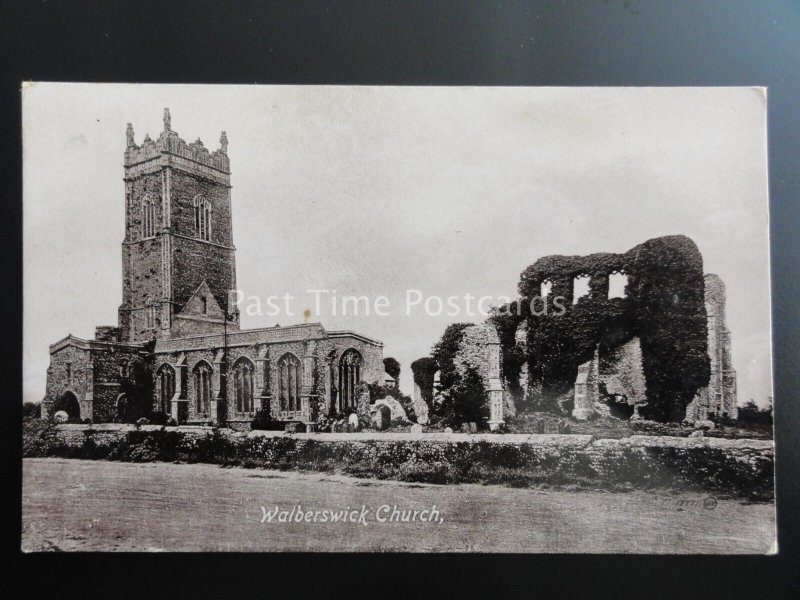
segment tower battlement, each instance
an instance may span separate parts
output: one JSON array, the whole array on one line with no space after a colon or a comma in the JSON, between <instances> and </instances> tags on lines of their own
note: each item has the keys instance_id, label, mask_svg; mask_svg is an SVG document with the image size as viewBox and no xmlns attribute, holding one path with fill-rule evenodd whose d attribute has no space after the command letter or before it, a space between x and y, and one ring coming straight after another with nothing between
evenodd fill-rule
<instances>
[{"instance_id":1,"label":"tower battlement","mask_svg":"<svg viewBox=\"0 0 800 600\"><path fill-rule=\"evenodd\" d=\"M221 132L219 149L210 152L199 138L195 142L188 143L171 128L171 117L168 108L164 108L164 127L157 139L153 140L147 133L141 145L135 144L133 125L128 123L126 133L126 149L124 155L125 178L130 178L169 166L213 179L230 186L230 164L227 154L228 142L226 132Z\"/></svg>"}]
</instances>

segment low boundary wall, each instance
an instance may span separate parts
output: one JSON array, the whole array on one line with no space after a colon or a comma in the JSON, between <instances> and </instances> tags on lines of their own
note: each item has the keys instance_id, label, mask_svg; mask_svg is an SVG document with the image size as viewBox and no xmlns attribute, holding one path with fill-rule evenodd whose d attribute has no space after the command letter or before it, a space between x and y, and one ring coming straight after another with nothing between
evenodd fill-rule
<instances>
[{"instance_id":1,"label":"low boundary wall","mask_svg":"<svg viewBox=\"0 0 800 600\"><path fill-rule=\"evenodd\" d=\"M181 461L264 468L334 471L353 475L435 483L497 483L516 486L544 484L581 486L617 490L640 488L700 489L755 499L771 499L774 493L774 449L772 440L667 437L638 435L620 439L594 439L591 435L531 434L399 433L379 432L353 433L289 433L278 431L253 431L246 433L207 427L172 427L113 424L65 425L43 427L36 437L26 433L24 456L55 456L132 461Z\"/></svg>"}]
</instances>

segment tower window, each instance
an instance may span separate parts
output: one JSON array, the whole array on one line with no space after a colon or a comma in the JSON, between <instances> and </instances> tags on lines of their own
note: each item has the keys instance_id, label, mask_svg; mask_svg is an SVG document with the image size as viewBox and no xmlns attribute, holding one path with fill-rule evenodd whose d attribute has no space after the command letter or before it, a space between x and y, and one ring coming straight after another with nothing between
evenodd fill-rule
<instances>
[{"instance_id":1,"label":"tower window","mask_svg":"<svg viewBox=\"0 0 800 600\"><path fill-rule=\"evenodd\" d=\"M145 327L149 329L155 327L156 323L157 307L152 301L148 300L145 306Z\"/></svg>"},{"instance_id":2,"label":"tower window","mask_svg":"<svg viewBox=\"0 0 800 600\"><path fill-rule=\"evenodd\" d=\"M149 193L144 196L142 203L142 237L145 238L154 237L156 229L155 203L151 195Z\"/></svg>"},{"instance_id":3,"label":"tower window","mask_svg":"<svg viewBox=\"0 0 800 600\"><path fill-rule=\"evenodd\" d=\"M206 240L210 240L211 218L211 204L203 195L199 195L194 198L195 220L196 236L201 239Z\"/></svg>"},{"instance_id":4,"label":"tower window","mask_svg":"<svg viewBox=\"0 0 800 600\"><path fill-rule=\"evenodd\" d=\"M202 310L203 314L207 314L208 312L207 298L208 297L204 296L201 298L202 304Z\"/></svg>"}]
</instances>

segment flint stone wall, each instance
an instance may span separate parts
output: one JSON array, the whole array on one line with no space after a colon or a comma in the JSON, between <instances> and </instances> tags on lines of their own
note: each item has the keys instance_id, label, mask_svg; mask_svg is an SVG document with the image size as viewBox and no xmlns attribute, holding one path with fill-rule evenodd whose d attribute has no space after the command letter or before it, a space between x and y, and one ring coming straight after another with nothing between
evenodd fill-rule
<instances>
[{"instance_id":1,"label":"flint stone wall","mask_svg":"<svg viewBox=\"0 0 800 600\"><path fill-rule=\"evenodd\" d=\"M379 471L385 477L408 479L420 470L438 469L446 474L445 482L485 481L487 477L500 477L497 472L514 473L530 482L573 483L601 487L612 484L628 484L643 488L704 489L737 495L770 498L773 494L774 449L772 440L635 436L619 439L594 439L591 435L419 433L289 433L277 431L253 431L246 433L203 427L180 427L64 424L55 427L55 442L45 455L128 460L174 460L269 468L315 468L324 462L330 468L338 464L346 471L369 476ZM155 459L130 447L138 444L160 453Z\"/></svg>"}]
</instances>

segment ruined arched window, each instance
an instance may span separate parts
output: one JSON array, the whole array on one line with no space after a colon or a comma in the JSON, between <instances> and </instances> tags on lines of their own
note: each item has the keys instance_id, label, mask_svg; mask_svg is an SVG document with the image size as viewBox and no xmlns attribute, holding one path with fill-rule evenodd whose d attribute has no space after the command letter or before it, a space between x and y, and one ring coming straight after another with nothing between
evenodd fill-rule
<instances>
[{"instance_id":1,"label":"ruined arched window","mask_svg":"<svg viewBox=\"0 0 800 600\"><path fill-rule=\"evenodd\" d=\"M552 282L546 278L540 285L540 298L546 298L551 294L552 290Z\"/></svg>"},{"instance_id":2,"label":"ruined arched window","mask_svg":"<svg viewBox=\"0 0 800 600\"><path fill-rule=\"evenodd\" d=\"M197 195L194 199L195 222L196 236L201 239L206 240L210 240L211 219L211 204L203 195Z\"/></svg>"},{"instance_id":3,"label":"ruined arched window","mask_svg":"<svg viewBox=\"0 0 800 600\"><path fill-rule=\"evenodd\" d=\"M574 278L573 283L573 303L577 303L579 299L589 295L590 289L590 275L582 274Z\"/></svg>"},{"instance_id":4,"label":"ruined arched window","mask_svg":"<svg viewBox=\"0 0 800 600\"><path fill-rule=\"evenodd\" d=\"M339 404L338 408L340 412L355 406L356 385L361 381L361 368L363 361L361 354L356 349L350 348L343 353L339 362L339 397L338 395Z\"/></svg>"},{"instance_id":5,"label":"ruined arched window","mask_svg":"<svg viewBox=\"0 0 800 600\"><path fill-rule=\"evenodd\" d=\"M211 382L212 368L206 361L201 361L193 368L193 379L196 408L198 415L207 415L210 409L211 391Z\"/></svg>"},{"instance_id":6,"label":"ruined arched window","mask_svg":"<svg viewBox=\"0 0 800 600\"><path fill-rule=\"evenodd\" d=\"M628 278L624 271L614 271L609 276L608 298L624 298L627 294L626 290L628 282Z\"/></svg>"},{"instance_id":7,"label":"ruined arched window","mask_svg":"<svg viewBox=\"0 0 800 600\"><path fill-rule=\"evenodd\" d=\"M254 365L247 357L242 357L234 364L233 374L234 394L236 406L236 411L242 413L248 413L252 412L253 406L253 385Z\"/></svg>"},{"instance_id":8,"label":"ruined arched window","mask_svg":"<svg viewBox=\"0 0 800 600\"><path fill-rule=\"evenodd\" d=\"M145 238L154 237L156 230L155 202L151 194L147 193L142 200L142 237Z\"/></svg>"},{"instance_id":9,"label":"ruined arched window","mask_svg":"<svg viewBox=\"0 0 800 600\"><path fill-rule=\"evenodd\" d=\"M278 361L280 408L283 411L299 411L301 407L300 397L301 391L301 380L302 380L300 360L293 354L287 353Z\"/></svg>"},{"instance_id":10,"label":"ruined arched window","mask_svg":"<svg viewBox=\"0 0 800 600\"><path fill-rule=\"evenodd\" d=\"M157 372L158 390L159 396L159 410L169 414L171 410L171 400L175 393L175 371L171 365L164 363Z\"/></svg>"}]
</instances>

